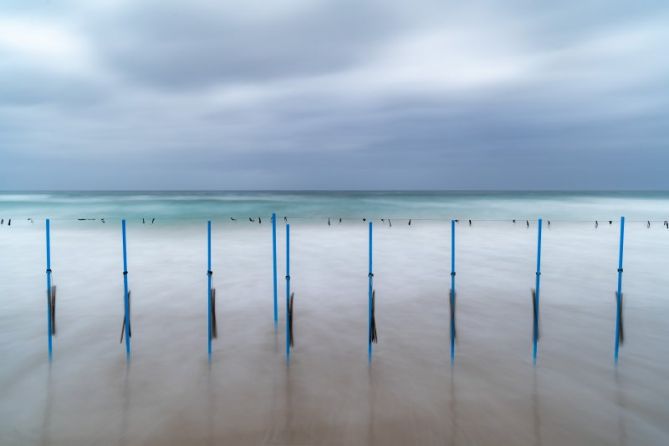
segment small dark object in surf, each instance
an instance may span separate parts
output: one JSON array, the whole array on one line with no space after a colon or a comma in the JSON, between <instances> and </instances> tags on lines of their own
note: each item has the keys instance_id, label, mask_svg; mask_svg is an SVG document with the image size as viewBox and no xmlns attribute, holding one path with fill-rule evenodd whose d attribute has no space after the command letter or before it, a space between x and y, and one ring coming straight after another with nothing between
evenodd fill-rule
<instances>
[{"instance_id":1,"label":"small dark object in surf","mask_svg":"<svg viewBox=\"0 0 669 446\"><path fill-rule=\"evenodd\" d=\"M595 228L598 228L598 221L595 221Z\"/></svg>"},{"instance_id":2,"label":"small dark object in surf","mask_svg":"<svg viewBox=\"0 0 669 446\"><path fill-rule=\"evenodd\" d=\"M339 218L339 223L343 222L342 221L342 218Z\"/></svg>"},{"instance_id":3,"label":"small dark object in surf","mask_svg":"<svg viewBox=\"0 0 669 446\"><path fill-rule=\"evenodd\" d=\"M468 221L469 226L472 226L472 221L470 218Z\"/></svg>"},{"instance_id":4,"label":"small dark object in surf","mask_svg":"<svg viewBox=\"0 0 669 446\"><path fill-rule=\"evenodd\" d=\"M537 330L534 334L534 335L537 340L540 338L539 321L538 307L537 304L536 291L533 287L531 291L532 295L533 315L533 330Z\"/></svg>"},{"instance_id":5,"label":"small dark object in surf","mask_svg":"<svg viewBox=\"0 0 669 446\"><path fill-rule=\"evenodd\" d=\"M331 226L331 221L329 217L328 220L328 226Z\"/></svg>"},{"instance_id":6,"label":"small dark object in surf","mask_svg":"<svg viewBox=\"0 0 669 446\"><path fill-rule=\"evenodd\" d=\"M365 222L366 222L366 218L363 218L362 221Z\"/></svg>"},{"instance_id":7,"label":"small dark object in surf","mask_svg":"<svg viewBox=\"0 0 669 446\"><path fill-rule=\"evenodd\" d=\"M514 219L511 221L515 224L516 223L516 219Z\"/></svg>"},{"instance_id":8,"label":"small dark object in surf","mask_svg":"<svg viewBox=\"0 0 669 446\"><path fill-rule=\"evenodd\" d=\"M548 227L550 227L551 223L549 219L547 222Z\"/></svg>"},{"instance_id":9,"label":"small dark object in surf","mask_svg":"<svg viewBox=\"0 0 669 446\"><path fill-rule=\"evenodd\" d=\"M251 222L255 222L255 220L253 218L249 217L249 221Z\"/></svg>"},{"instance_id":10,"label":"small dark object in surf","mask_svg":"<svg viewBox=\"0 0 669 446\"><path fill-rule=\"evenodd\" d=\"M4 223L4 218L2 219L0 219L0 225L3 225Z\"/></svg>"},{"instance_id":11,"label":"small dark object in surf","mask_svg":"<svg viewBox=\"0 0 669 446\"><path fill-rule=\"evenodd\" d=\"M145 224L145 218L142 218L142 224Z\"/></svg>"},{"instance_id":12,"label":"small dark object in surf","mask_svg":"<svg viewBox=\"0 0 669 446\"><path fill-rule=\"evenodd\" d=\"M124 335L126 326L126 321L125 314L123 318L122 329L120 339L120 343L122 344L124 339ZM128 291L128 311L130 314L130 303L131 291ZM128 324L128 337L132 336L131 326L132 325Z\"/></svg>"},{"instance_id":13,"label":"small dark object in surf","mask_svg":"<svg viewBox=\"0 0 669 446\"><path fill-rule=\"evenodd\" d=\"M236 221L236 218L230 217L231 222L232 221Z\"/></svg>"},{"instance_id":14,"label":"small dark object in surf","mask_svg":"<svg viewBox=\"0 0 669 446\"><path fill-rule=\"evenodd\" d=\"M101 218L101 221L104 225L106 223L104 218Z\"/></svg>"},{"instance_id":15,"label":"small dark object in surf","mask_svg":"<svg viewBox=\"0 0 669 446\"><path fill-rule=\"evenodd\" d=\"M613 221L612 223L612 220L609 220L609 224L612 225Z\"/></svg>"},{"instance_id":16,"label":"small dark object in surf","mask_svg":"<svg viewBox=\"0 0 669 446\"><path fill-rule=\"evenodd\" d=\"M290 296L288 312L288 323L289 327L288 328L290 340L290 347L293 348L294 346L294 319L293 315L294 315L293 311L294 305L294 292L292 292Z\"/></svg>"},{"instance_id":17,"label":"small dark object in surf","mask_svg":"<svg viewBox=\"0 0 669 446\"><path fill-rule=\"evenodd\" d=\"M262 222L261 217L258 217L258 221L260 225Z\"/></svg>"},{"instance_id":18,"label":"small dark object in surf","mask_svg":"<svg viewBox=\"0 0 669 446\"><path fill-rule=\"evenodd\" d=\"M389 227L392 227L392 223L390 219L388 219Z\"/></svg>"},{"instance_id":19,"label":"small dark object in surf","mask_svg":"<svg viewBox=\"0 0 669 446\"><path fill-rule=\"evenodd\" d=\"M529 228L530 224L529 225L529 220L526 220L526 227Z\"/></svg>"},{"instance_id":20,"label":"small dark object in surf","mask_svg":"<svg viewBox=\"0 0 669 446\"><path fill-rule=\"evenodd\" d=\"M57 286L53 285L50 292L48 297L49 309L49 313L51 324L51 334L55 336L56 334L56 319L55 315L56 309L56 287Z\"/></svg>"},{"instance_id":21,"label":"small dark object in surf","mask_svg":"<svg viewBox=\"0 0 669 446\"><path fill-rule=\"evenodd\" d=\"M412 221L413 220L409 219L408 224L408 226L411 226Z\"/></svg>"},{"instance_id":22,"label":"small dark object in surf","mask_svg":"<svg viewBox=\"0 0 669 446\"><path fill-rule=\"evenodd\" d=\"M378 339L376 326L375 319L375 290L373 290L372 293L371 314L370 325L369 338L369 342L374 343L378 343Z\"/></svg>"},{"instance_id":23,"label":"small dark object in surf","mask_svg":"<svg viewBox=\"0 0 669 446\"><path fill-rule=\"evenodd\" d=\"M651 228L649 227L651 226L650 221L647 221L647 228Z\"/></svg>"},{"instance_id":24,"label":"small dark object in surf","mask_svg":"<svg viewBox=\"0 0 669 446\"><path fill-rule=\"evenodd\" d=\"M152 224L154 224L155 220L155 218L152 218L151 223Z\"/></svg>"},{"instance_id":25,"label":"small dark object in surf","mask_svg":"<svg viewBox=\"0 0 669 446\"><path fill-rule=\"evenodd\" d=\"M664 221L664 225L668 230L669 228L669 221L664 220L666 221Z\"/></svg>"},{"instance_id":26,"label":"small dark object in surf","mask_svg":"<svg viewBox=\"0 0 669 446\"><path fill-rule=\"evenodd\" d=\"M380 221L385 222L385 219L383 218L380 219L382 220Z\"/></svg>"},{"instance_id":27,"label":"small dark object in surf","mask_svg":"<svg viewBox=\"0 0 669 446\"><path fill-rule=\"evenodd\" d=\"M8 221L8 226L11 226L11 217Z\"/></svg>"},{"instance_id":28,"label":"small dark object in surf","mask_svg":"<svg viewBox=\"0 0 669 446\"><path fill-rule=\"evenodd\" d=\"M284 222L287 222L287 218L288 217L284 216Z\"/></svg>"},{"instance_id":29,"label":"small dark object in surf","mask_svg":"<svg viewBox=\"0 0 669 446\"><path fill-rule=\"evenodd\" d=\"M32 223L30 224L34 224L34 222L32 218L28 218L26 219Z\"/></svg>"},{"instance_id":30,"label":"small dark object in surf","mask_svg":"<svg viewBox=\"0 0 669 446\"><path fill-rule=\"evenodd\" d=\"M87 219L83 218L79 218L76 220L80 221L84 221Z\"/></svg>"},{"instance_id":31,"label":"small dark object in surf","mask_svg":"<svg viewBox=\"0 0 669 446\"><path fill-rule=\"evenodd\" d=\"M617 299L617 305L619 305L618 311L619 313L618 327L619 337L619 343L622 344L624 343L624 335L623 312L623 297L624 293L620 293L620 297L619 302ZM617 298L617 291L616 293L615 292Z\"/></svg>"},{"instance_id":32,"label":"small dark object in surf","mask_svg":"<svg viewBox=\"0 0 669 446\"><path fill-rule=\"evenodd\" d=\"M456 304L455 300L456 296L456 293L452 290L451 289L449 293L450 297L449 302L450 310L450 314L451 324L453 328L453 338L456 339L457 337L455 314Z\"/></svg>"},{"instance_id":33,"label":"small dark object in surf","mask_svg":"<svg viewBox=\"0 0 669 446\"><path fill-rule=\"evenodd\" d=\"M217 339L217 333L216 310L216 292L215 288L212 288L210 297L211 315L211 328L212 338Z\"/></svg>"}]
</instances>

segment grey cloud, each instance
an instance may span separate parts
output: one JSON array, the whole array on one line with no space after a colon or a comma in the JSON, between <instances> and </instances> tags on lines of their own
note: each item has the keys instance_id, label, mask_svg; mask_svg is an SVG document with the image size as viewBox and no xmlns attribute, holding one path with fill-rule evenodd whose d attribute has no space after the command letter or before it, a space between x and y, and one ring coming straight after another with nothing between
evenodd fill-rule
<instances>
[{"instance_id":1,"label":"grey cloud","mask_svg":"<svg viewBox=\"0 0 669 446\"><path fill-rule=\"evenodd\" d=\"M260 18L252 16L234 17L218 11L213 7L198 9L192 3L148 2L138 3L95 25L92 35L101 54L109 63L111 67L132 78L155 86L174 87L203 87L214 83L229 82L255 82L269 79L320 74L344 68L363 62L370 47L381 42L399 26L398 19L385 8L365 2L341 1L320 3L299 9L295 14L280 15L275 19Z\"/></svg>"},{"instance_id":2,"label":"grey cloud","mask_svg":"<svg viewBox=\"0 0 669 446\"><path fill-rule=\"evenodd\" d=\"M272 189L337 188L610 189L669 188L669 180L662 166L669 164L669 129L666 125L669 97L664 86L669 75L669 56L663 51L669 5L653 1L613 4L602 1L513 3L490 0L474 4L434 2L308 2L270 11L258 10L230 11L216 3L127 2L107 8L84 5L7 8L4 20L35 17L69 32L84 48L85 62L68 71L15 49L5 50L0 36L0 91L0 189ZM447 79L460 63L469 67L456 83ZM490 76L503 65L513 68L508 76ZM417 36L428 35L408 50L401 45Z\"/></svg>"},{"instance_id":3,"label":"grey cloud","mask_svg":"<svg viewBox=\"0 0 669 446\"><path fill-rule=\"evenodd\" d=\"M18 69L14 67L8 67L0 70L0 101L3 107L12 106L30 106L50 104L60 108L85 108L105 99L106 94L99 83L86 78L80 79L74 79L68 76L57 74L42 72L38 68L23 67Z\"/></svg>"}]
</instances>

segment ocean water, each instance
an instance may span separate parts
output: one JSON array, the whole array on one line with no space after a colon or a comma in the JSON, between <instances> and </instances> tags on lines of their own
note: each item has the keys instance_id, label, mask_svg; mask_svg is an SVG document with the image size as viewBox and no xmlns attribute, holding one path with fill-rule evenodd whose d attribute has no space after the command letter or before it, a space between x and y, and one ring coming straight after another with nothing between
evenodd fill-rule
<instances>
[{"instance_id":1,"label":"ocean water","mask_svg":"<svg viewBox=\"0 0 669 446\"><path fill-rule=\"evenodd\" d=\"M8 193L0 195L0 408L0 444L113 445L242 444L518 444L665 444L669 443L669 232L662 222L669 218L669 193L404 193L322 192L142 193ZM44 220L51 217L52 269L58 295L53 360L47 358ZM132 356L128 363L120 339L123 310L123 286L120 217L128 220L128 276L132 297ZM371 363L367 359L367 223L374 221L374 272L378 337ZM207 356L206 219L212 219L213 282L217 290L218 339L214 340L211 361ZM620 215L626 215L623 292L625 337L617 367L613 360ZM291 284L295 294L295 345L289 366L285 358L285 217L291 225ZM532 290L535 278L538 216L544 219L543 231L539 350L536 366L531 362ZM450 218L456 218L457 340L455 362L449 356ZM278 296L279 321L275 330L273 312L271 212L277 212Z\"/></svg>"},{"instance_id":2,"label":"ocean water","mask_svg":"<svg viewBox=\"0 0 669 446\"><path fill-rule=\"evenodd\" d=\"M157 218L163 223L188 220L225 219L230 217L269 216L274 211L280 216L308 219L339 218L357 218L448 219L452 218L477 219L535 219L539 217L568 220L603 220L616 219L621 215L640 220L654 219L665 220L669 218L669 192L401 192L262 192L70 192L48 193L0 193L0 215L6 219L12 217L19 220L51 218L55 219L106 218L107 220Z\"/></svg>"}]
</instances>

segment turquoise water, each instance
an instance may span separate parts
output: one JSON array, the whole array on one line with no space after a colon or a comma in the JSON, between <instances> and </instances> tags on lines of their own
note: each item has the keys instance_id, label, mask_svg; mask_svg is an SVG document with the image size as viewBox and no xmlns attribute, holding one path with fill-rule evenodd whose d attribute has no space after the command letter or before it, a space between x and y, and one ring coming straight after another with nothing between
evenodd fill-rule
<instances>
[{"instance_id":1,"label":"turquoise water","mask_svg":"<svg viewBox=\"0 0 669 446\"><path fill-rule=\"evenodd\" d=\"M664 220L669 218L669 192L382 192L63 192L51 193L0 193L0 217L20 222L30 218L74 219L81 218L129 219L154 218L161 221L268 217L274 211L280 216L309 219L340 218L431 218L438 219L461 218L484 219L533 219L539 217L558 220L602 220L615 219L624 214L630 219L649 220Z\"/></svg>"}]
</instances>

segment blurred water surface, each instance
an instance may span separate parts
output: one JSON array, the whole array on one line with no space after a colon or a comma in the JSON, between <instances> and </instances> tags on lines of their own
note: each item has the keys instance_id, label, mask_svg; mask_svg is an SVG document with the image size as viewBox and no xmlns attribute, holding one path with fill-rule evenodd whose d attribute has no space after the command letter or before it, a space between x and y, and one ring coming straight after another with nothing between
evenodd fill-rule
<instances>
[{"instance_id":1,"label":"blurred water surface","mask_svg":"<svg viewBox=\"0 0 669 446\"><path fill-rule=\"evenodd\" d=\"M74 194L3 194L0 203L0 325L0 443L69 445L292 444L515 444L667 444L669 440L669 274L669 230L656 221L648 229L645 220L669 214L666 194L573 194L479 194L248 193ZM295 348L289 368L285 363L284 222L278 224L279 279L279 326L274 329L270 212L291 216L291 280L295 295ZM626 336L617 368L613 363L616 273L619 229L617 215L627 214L624 278ZM58 291L57 322L53 362L47 361L44 216L52 217L52 266ZM539 215L554 219L544 230L539 358L535 368L531 360L532 303L537 233L534 218ZM128 218L129 277L133 315L132 359L128 365L119 340L123 310L120 216ZM371 365L367 361L367 227L361 216L373 217L378 339ZM206 353L206 218L213 218L213 264L219 331L210 363ZM449 362L448 301L451 217L461 218L456 230L458 338L455 364ZM106 217L106 222L75 219Z\"/></svg>"}]
</instances>

